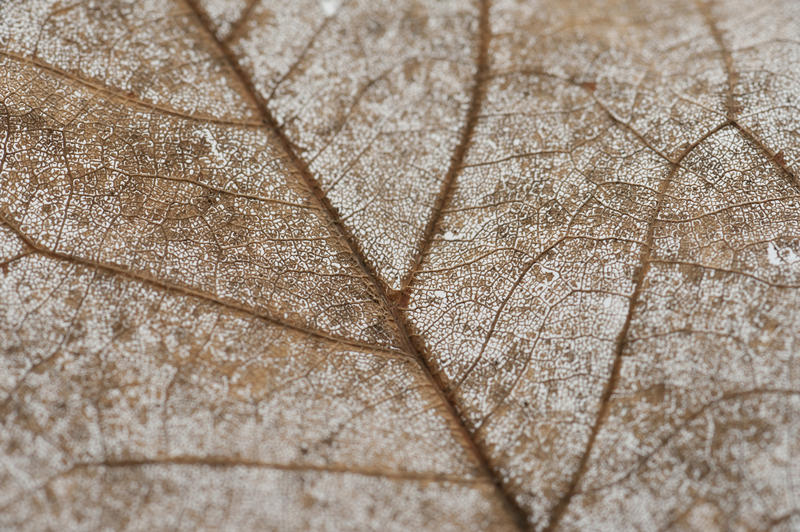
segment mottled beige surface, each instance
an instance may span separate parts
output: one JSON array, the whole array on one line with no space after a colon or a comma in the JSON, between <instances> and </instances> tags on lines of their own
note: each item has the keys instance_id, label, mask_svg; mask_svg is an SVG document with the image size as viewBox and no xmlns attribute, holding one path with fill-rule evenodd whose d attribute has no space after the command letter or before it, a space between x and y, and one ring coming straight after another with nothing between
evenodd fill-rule
<instances>
[{"instance_id":1,"label":"mottled beige surface","mask_svg":"<svg viewBox=\"0 0 800 532\"><path fill-rule=\"evenodd\" d=\"M0 11L0 528L30 530L309 530L661 530L793 530L800 527L800 210L800 7L793 1L369 1L159 0L154 2L9 0Z\"/></svg>"}]
</instances>

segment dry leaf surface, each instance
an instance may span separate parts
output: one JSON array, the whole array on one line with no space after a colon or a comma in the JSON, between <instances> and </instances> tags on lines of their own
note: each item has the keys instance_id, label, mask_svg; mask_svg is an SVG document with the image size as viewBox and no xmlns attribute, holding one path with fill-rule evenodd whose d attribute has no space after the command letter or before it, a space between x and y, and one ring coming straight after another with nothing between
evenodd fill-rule
<instances>
[{"instance_id":1,"label":"dry leaf surface","mask_svg":"<svg viewBox=\"0 0 800 532\"><path fill-rule=\"evenodd\" d=\"M5 0L0 6L0 523L3 529L279 529L794 530L800 523L800 221L800 4L789 0L634 1L516 1L178 0L116 1Z\"/></svg>"}]
</instances>

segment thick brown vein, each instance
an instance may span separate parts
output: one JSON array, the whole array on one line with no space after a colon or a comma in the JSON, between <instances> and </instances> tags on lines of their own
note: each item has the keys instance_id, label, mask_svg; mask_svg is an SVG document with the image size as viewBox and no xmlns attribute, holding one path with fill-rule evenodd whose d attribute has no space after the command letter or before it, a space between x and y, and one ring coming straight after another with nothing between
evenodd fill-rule
<instances>
[{"instance_id":1,"label":"thick brown vein","mask_svg":"<svg viewBox=\"0 0 800 532\"><path fill-rule=\"evenodd\" d=\"M306 328L280 320L268 314L235 301L221 298L213 294L170 282L142 273L132 271L117 265L95 261L52 250L38 243L26 234L4 214L0 211L0 223L10 229L26 246L26 251L0 264L0 271L8 268L10 264L24 257L35 253L51 259L70 263L120 276L170 292L177 293L217 305L232 311L265 321L270 324L296 332L337 345L350 347L408 359L409 355L404 352L376 345L355 341L348 338L328 334L320 330Z\"/></svg>"},{"instance_id":2,"label":"thick brown vein","mask_svg":"<svg viewBox=\"0 0 800 532\"><path fill-rule=\"evenodd\" d=\"M194 0L185 0L194 12L201 26L205 28L210 39L215 42L251 98L255 102L262 119L274 133L278 143L285 152L290 163L296 170L299 179L309 191L312 200L319 205L345 245L373 288L379 301L388 313L399 334L400 339L406 352L417 361L426 377L433 385L455 427L470 450L483 474L492 481L500 500L519 529L526 529L526 515L505 487L501 479L490 465L485 450L480 447L466 426L456 407L447 397L443 380L433 371L428 359L411 337L408 326L383 281L379 279L374 269L369 263L359 245L342 220L341 216L324 193L319 182L311 173L306 162L297 155L298 151L271 113L265 101L256 88L251 77L242 68L228 44L219 40L211 29L211 23ZM488 55L489 23L489 0L482 0L481 5L479 27L480 54L479 63L483 62L478 80L482 79ZM463 160L478 113L476 108L471 114L473 125L465 127L466 133L454 158ZM442 205L433 211L440 214L449 192L447 188L440 196ZM451 165L450 188L460 163ZM430 224L431 237L435 231L437 213ZM480 84L473 94L480 96L482 89ZM422 242L431 240L430 236Z\"/></svg>"},{"instance_id":3,"label":"thick brown vein","mask_svg":"<svg viewBox=\"0 0 800 532\"><path fill-rule=\"evenodd\" d=\"M464 124L459 141L451 156L450 165L443 181L416 252L411 262L411 267L401 284L401 288L398 294L398 303L401 308L408 304L412 285L421 265L431 246L438 231L441 218L449 203L457 176L461 169L477 123L480 116L485 94L485 87L489 70L488 50L491 37L491 30L489 22L489 0L483 0L480 4L480 12L475 75L470 96L470 101Z\"/></svg>"},{"instance_id":4,"label":"thick brown vein","mask_svg":"<svg viewBox=\"0 0 800 532\"><path fill-rule=\"evenodd\" d=\"M683 151L672 165L670 172L660 185L653 214L648 224L646 236L639 260L639 265L634 276L634 286L625 320L617 338L612 366L609 377L600 400L600 405L586 445L566 490L551 510L545 530L549 532L556 529L577 490L580 481L588 468L588 462L597 436L609 412L611 401L620 379L624 352L629 342L629 332L643 288L646 277L652 263L652 253L654 245L655 230L666 194L683 160L700 144L708 138L730 124L726 122L712 129Z\"/></svg>"}]
</instances>

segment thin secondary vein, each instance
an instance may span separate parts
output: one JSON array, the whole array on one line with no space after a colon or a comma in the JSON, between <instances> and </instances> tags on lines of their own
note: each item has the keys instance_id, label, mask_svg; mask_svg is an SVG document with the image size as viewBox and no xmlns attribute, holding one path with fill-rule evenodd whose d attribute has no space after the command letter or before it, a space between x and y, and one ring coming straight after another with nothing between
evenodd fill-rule
<instances>
[{"instance_id":1,"label":"thin secondary vein","mask_svg":"<svg viewBox=\"0 0 800 532\"><path fill-rule=\"evenodd\" d=\"M89 88L98 93L102 93L110 97L116 98L130 105L144 108L148 110L183 119L212 124L258 128L265 128L264 124L258 121L234 120L227 120L199 114L192 114L184 113L174 109L146 101L130 95L119 89L82 77L49 64L40 60L20 55L4 50L0 50L0 56L25 64L33 66Z\"/></svg>"},{"instance_id":2,"label":"thin secondary vein","mask_svg":"<svg viewBox=\"0 0 800 532\"><path fill-rule=\"evenodd\" d=\"M218 456L172 456L156 459L124 460L116 460L112 459L99 462L83 462L74 464L65 474L96 467L101 468L132 468L156 466L194 466L220 468L224 469L241 467L296 472L314 472L340 474L348 474L409 481L426 482L441 482L465 484L474 484L485 483L489 479L481 478L472 478L455 475L421 472L356 468L334 465L294 464L287 464Z\"/></svg>"},{"instance_id":3,"label":"thin secondary vein","mask_svg":"<svg viewBox=\"0 0 800 532\"><path fill-rule=\"evenodd\" d=\"M793 187L800 191L800 180L797 176L782 159L778 154L769 149L764 143L747 128L742 125L737 121L733 120L732 124L750 143L760 151L779 168L784 179Z\"/></svg>"},{"instance_id":4,"label":"thin secondary vein","mask_svg":"<svg viewBox=\"0 0 800 532\"><path fill-rule=\"evenodd\" d=\"M728 119L732 121L734 120L738 112L734 96L734 89L736 82L736 74L733 65L733 58L725 43L721 32L711 13L711 2L704 2L696 1L695 3L707 26L711 35L717 46L722 57L724 70L725 70L727 87L726 94L726 110Z\"/></svg>"},{"instance_id":5,"label":"thin secondary vein","mask_svg":"<svg viewBox=\"0 0 800 532\"><path fill-rule=\"evenodd\" d=\"M307 473L315 473L347 475L379 478L400 481L426 483L441 483L465 485L478 485L488 483L489 479L481 477L474 478L436 473L344 467L339 465L287 464L269 462L240 458L233 458L218 456L193 456L182 455L148 459L108 459L96 462L75 462L69 468L55 474L45 481L0 507L0 512L4 511L32 491L45 489L56 480L94 469L129 469L161 467L199 467L219 469L232 469L241 468L278 471L302 474Z\"/></svg>"},{"instance_id":6,"label":"thin secondary vein","mask_svg":"<svg viewBox=\"0 0 800 532\"><path fill-rule=\"evenodd\" d=\"M732 54L725 42L721 31L711 12L711 1L707 2L695 2L705 21L722 57L724 69L727 77L726 108L729 122L752 144L780 168L783 176L789 184L800 191L800 179L773 150L769 149L755 134L738 121L740 110L735 98L734 91L739 76L734 67L734 62Z\"/></svg>"},{"instance_id":7,"label":"thin secondary vein","mask_svg":"<svg viewBox=\"0 0 800 532\"><path fill-rule=\"evenodd\" d=\"M22 231L16 224L0 213L0 224L5 225L26 245L29 251L14 258L16 260L35 253L56 260L72 263L126 277L135 281L153 286L163 290L175 292L221 306L230 310L244 314L283 328L338 345L346 346L385 354L406 359L411 358L408 354L396 349L390 349L383 346L355 341L345 337L328 334L320 330L311 329L288 323L275 318L254 308L221 298L212 294L129 270L117 265L103 263L51 250L35 241Z\"/></svg>"},{"instance_id":8,"label":"thin secondary vein","mask_svg":"<svg viewBox=\"0 0 800 532\"><path fill-rule=\"evenodd\" d=\"M238 19L232 23L228 35L223 39L227 42L231 42L236 40L241 32L244 28L259 0L248 0L248 3L242 11Z\"/></svg>"}]
</instances>

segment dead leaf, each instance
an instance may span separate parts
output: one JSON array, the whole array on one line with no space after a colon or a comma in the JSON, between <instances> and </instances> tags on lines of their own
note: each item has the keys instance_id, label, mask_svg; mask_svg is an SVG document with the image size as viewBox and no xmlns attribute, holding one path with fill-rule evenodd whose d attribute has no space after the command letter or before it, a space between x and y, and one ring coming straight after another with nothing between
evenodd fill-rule
<instances>
[{"instance_id":1,"label":"dead leaf","mask_svg":"<svg viewBox=\"0 0 800 532\"><path fill-rule=\"evenodd\" d=\"M209 0L88 1L8 0L0 6L0 450L0 527L11 529L431 529L592 529L791 530L800 526L800 430L800 311L800 44L800 4L786 0L531 2L512 0L405 2Z\"/></svg>"}]
</instances>

